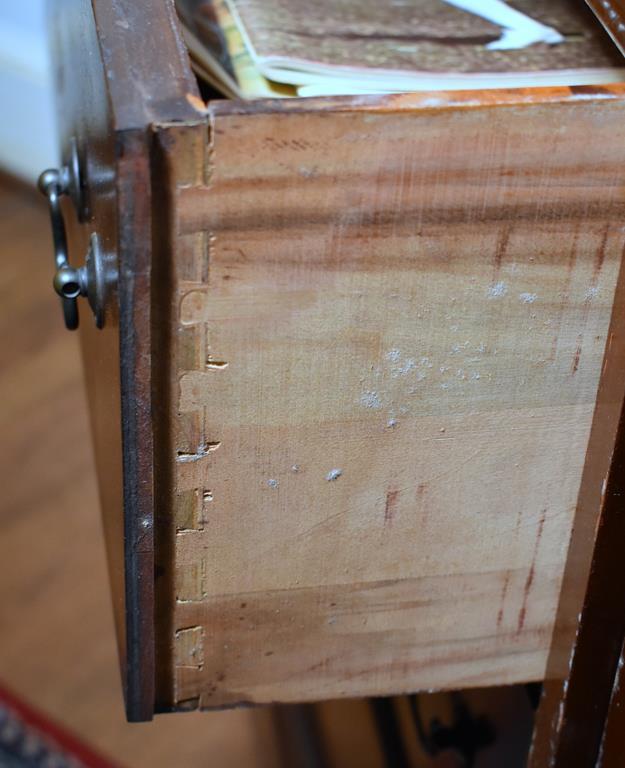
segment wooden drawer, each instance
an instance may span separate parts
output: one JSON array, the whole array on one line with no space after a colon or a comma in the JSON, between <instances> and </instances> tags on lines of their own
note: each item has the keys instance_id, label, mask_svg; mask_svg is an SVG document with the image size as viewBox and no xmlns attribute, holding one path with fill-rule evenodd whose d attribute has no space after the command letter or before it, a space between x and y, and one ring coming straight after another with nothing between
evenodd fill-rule
<instances>
[{"instance_id":1,"label":"wooden drawer","mask_svg":"<svg viewBox=\"0 0 625 768\"><path fill-rule=\"evenodd\" d=\"M622 232L623 185L617 169L625 160L624 102L619 97L597 104L560 92L523 97L498 95L496 106L467 97L401 97L365 103L211 106L209 131L164 127L155 138L164 163L157 183L167 189L171 218L162 235L164 272L154 278L169 288L159 307L158 369L168 376L160 395L168 421L167 483L156 486L171 515L175 701L209 706L497 684L542 679L583 471L625 239Z\"/></svg>"},{"instance_id":2,"label":"wooden drawer","mask_svg":"<svg viewBox=\"0 0 625 768\"><path fill-rule=\"evenodd\" d=\"M214 102L205 107L198 95L168 2L62 2L83 24L58 28L59 83L65 137L76 136L87 202L86 223L70 222L74 253L96 229L115 268L101 331L83 314L82 333L129 715L142 720L161 710L314 700L563 678L589 571L596 525L605 506L625 382L622 263L624 246L625 86L469 92L282 101Z\"/></svg>"}]
</instances>

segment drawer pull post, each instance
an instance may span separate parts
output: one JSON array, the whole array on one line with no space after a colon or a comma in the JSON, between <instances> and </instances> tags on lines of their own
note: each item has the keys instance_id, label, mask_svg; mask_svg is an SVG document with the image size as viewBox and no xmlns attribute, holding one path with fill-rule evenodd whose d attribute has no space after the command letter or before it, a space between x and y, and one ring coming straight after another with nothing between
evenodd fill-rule
<instances>
[{"instance_id":1,"label":"drawer pull post","mask_svg":"<svg viewBox=\"0 0 625 768\"><path fill-rule=\"evenodd\" d=\"M70 173L68 167L60 169L47 169L39 176L38 187L48 201L52 231L55 265L55 272L52 285L60 298L66 328L73 331L79 326L78 297L82 296L87 297L94 313L97 327L101 328L103 324L103 291L104 285L102 259L97 233L91 233L89 248L84 266L74 267L69 264L66 232L60 200L62 195L70 193Z\"/></svg>"}]
</instances>

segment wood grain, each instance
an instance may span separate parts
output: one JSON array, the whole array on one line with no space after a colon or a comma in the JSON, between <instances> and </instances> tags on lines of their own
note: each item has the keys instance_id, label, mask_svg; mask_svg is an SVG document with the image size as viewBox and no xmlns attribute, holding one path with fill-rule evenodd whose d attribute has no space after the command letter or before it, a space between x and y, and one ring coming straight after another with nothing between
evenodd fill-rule
<instances>
[{"instance_id":1,"label":"wood grain","mask_svg":"<svg viewBox=\"0 0 625 768\"><path fill-rule=\"evenodd\" d=\"M590 432L623 247L623 104L617 88L596 93L562 90L498 95L498 103L476 94L390 97L370 100L320 100L312 103L217 106L212 110L208 154L200 163L204 181L178 177L171 220L181 239L173 258L171 311L171 477L175 599L171 641L183 638L170 694L173 701L208 707L247 702L289 701L538 680L543 676ZM161 141L169 169L165 185L197 150L195 139ZM201 663L187 664L190 637Z\"/></svg>"}]
</instances>

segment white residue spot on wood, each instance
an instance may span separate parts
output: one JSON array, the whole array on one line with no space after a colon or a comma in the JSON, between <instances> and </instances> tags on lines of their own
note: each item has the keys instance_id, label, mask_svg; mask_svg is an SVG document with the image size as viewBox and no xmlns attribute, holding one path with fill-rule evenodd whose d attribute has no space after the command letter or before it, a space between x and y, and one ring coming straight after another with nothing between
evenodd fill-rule
<instances>
[{"instance_id":1,"label":"white residue spot on wood","mask_svg":"<svg viewBox=\"0 0 625 768\"><path fill-rule=\"evenodd\" d=\"M379 395L376 391L367 391L362 394L360 400L361 405L368 408L376 409L380 409L382 406L382 402Z\"/></svg>"},{"instance_id":2,"label":"white residue spot on wood","mask_svg":"<svg viewBox=\"0 0 625 768\"><path fill-rule=\"evenodd\" d=\"M326 480L330 482L331 481L336 481L343 474L342 469L338 468L334 468L330 470L326 476Z\"/></svg>"},{"instance_id":3,"label":"white residue spot on wood","mask_svg":"<svg viewBox=\"0 0 625 768\"><path fill-rule=\"evenodd\" d=\"M450 354L455 355L460 354L464 350L468 349L470 346L470 341L466 341L463 343L456 343L451 347Z\"/></svg>"},{"instance_id":4,"label":"white residue spot on wood","mask_svg":"<svg viewBox=\"0 0 625 768\"><path fill-rule=\"evenodd\" d=\"M599 288L595 286L591 286L586 292L584 297L585 301L589 302L596 298L599 292Z\"/></svg>"},{"instance_id":5,"label":"white residue spot on wood","mask_svg":"<svg viewBox=\"0 0 625 768\"><path fill-rule=\"evenodd\" d=\"M400 359L401 355L401 351L398 349L391 349L386 355L387 360L391 362L398 362Z\"/></svg>"},{"instance_id":6,"label":"white residue spot on wood","mask_svg":"<svg viewBox=\"0 0 625 768\"><path fill-rule=\"evenodd\" d=\"M300 470L300 466L297 464L293 464L291 467L291 471L295 473L298 473Z\"/></svg>"},{"instance_id":7,"label":"white residue spot on wood","mask_svg":"<svg viewBox=\"0 0 625 768\"><path fill-rule=\"evenodd\" d=\"M270 488L274 489L278 488L279 484L278 480L274 478L272 478L267 480L267 484Z\"/></svg>"},{"instance_id":8,"label":"white residue spot on wood","mask_svg":"<svg viewBox=\"0 0 625 768\"><path fill-rule=\"evenodd\" d=\"M489 287L488 294L488 298L500 298L506 295L508 290L505 282L501 281Z\"/></svg>"},{"instance_id":9,"label":"white residue spot on wood","mask_svg":"<svg viewBox=\"0 0 625 768\"><path fill-rule=\"evenodd\" d=\"M416 361L414 359L410 358L391 370L391 375L395 378L401 376L405 376L417 367Z\"/></svg>"},{"instance_id":10,"label":"white residue spot on wood","mask_svg":"<svg viewBox=\"0 0 625 768\"><path fill-rule=\"evenodd\" d=\"M533 304L538 298L537 294L533 293L520 293L519 298L523 303L528 304Z\"/></svg>"}]
</instances>

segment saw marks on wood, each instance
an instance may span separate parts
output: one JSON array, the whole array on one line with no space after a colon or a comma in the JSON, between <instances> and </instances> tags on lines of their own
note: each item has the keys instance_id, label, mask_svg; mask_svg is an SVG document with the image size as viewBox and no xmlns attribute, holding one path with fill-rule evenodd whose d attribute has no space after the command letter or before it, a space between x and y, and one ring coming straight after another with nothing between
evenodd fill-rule
<instances>
[{"instance_id":1,"label":"saw marks on wood","mask_svg":"<svg viewBox=\"0 0 625 768\"><path fill-rule=\"evenodd\" d=\"M590 431L623 246L622 137L621 106L577 101L483 109L411 109L405 98L397 112L338 111L242 113L217 107L211 123L210 167L203 180L180 183L175 206L180 243L174 301L178 341L172 411L176 412L175 497L176 699L208 707L243 702L291 701L540 680L544 671ZM191 664L186 637L202 640Z\"/></svg>"}]
</instances>

